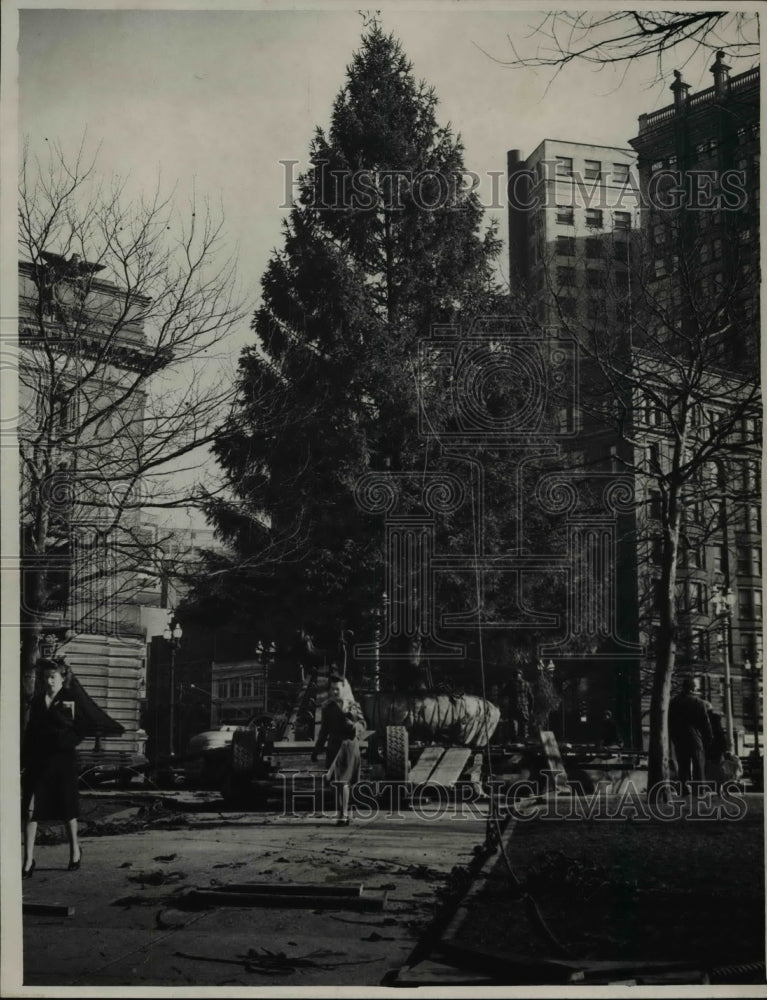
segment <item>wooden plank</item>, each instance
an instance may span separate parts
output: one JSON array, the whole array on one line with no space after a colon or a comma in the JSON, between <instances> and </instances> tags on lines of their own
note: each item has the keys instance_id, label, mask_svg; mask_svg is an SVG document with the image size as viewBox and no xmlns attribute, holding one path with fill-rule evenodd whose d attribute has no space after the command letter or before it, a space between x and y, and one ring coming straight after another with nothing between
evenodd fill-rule
<instances>
[{"instance_id":1,"label":"wooden plank","mask_svg":"<svg viewBox=\"0 0 767 1000\"><path fill-rule=\"evenodd\" d=\"M457 782L471 754L470 748L448 748L443 757L429 779L429 783L436 785L451 786Z\"/></svg>"},{"instance_id":2,"label":"wooden plank","mask_svg":"<svg viewBox=\"0 0 767 1000\"><path fill-rule=\"evenodd\" d=\"M540 730L540 737L545 755L547 760L547 767L549 771L553 773L555 789L557 792L564 791L569 791L569 786L567 780L566 772L556 738L551 731Z\"/></svg>"},{"instance_id":3,"label":"wooden plank","mask_svg":"<svg viewBox=\"0 0 767 1000\"><path fill-rule=\"evenodd\" d=\"M315 894L302 895L276 892L272 894L193 889L179 897L179 903L183 902L190 905L245 907L268 907L277 908L284 907L307 908L350 909L364 911L380 911L385 908L387 893L376 896L361 894L357 896L334 896Z\"/></svg>"},{"instance_id":4,"label":"wooden plank","mask_svg":"<svg viewBox=\"0 0 767 1000\"><path fill-rule=\"evenodd\" d=\"M442 963L426 960L414 966L405 966L395 971L385 979L383 985L402 987L435 986L465 986L498 985L498 981L488 975L477 972L462 970Z\"/></svg>"},{"instance_id":5,"label":"wooden plank","mask_svg":"<svg viewBox=\"0 0 767 1000\"><path fill-rule=\"evenodd\" d=\"M48 916L71 917L75 915L75 907L62 904L34 903L22 903L23 914Z\"/></svg>"},{"instance_id":6,"label":"wooden plank","mask_svg":"<svg viewBox=\"0 0 767 1000\"><path fill-rule=\"evenodd\" d=\"M257 893L285 895L318 895L331 897L350 898L360 897L363 891L363 883L356 886L333 886L310 884L256 883L228 883L206 887L205 891L228 892Z\"/></svg>"},{"instance_id":7,"label":"wooden plank","mask_svg":"<svg viewBox=\"0 0 767 1000\"><path fill-rule=\"evenodd\" d=\"M531 959L522 955L506 954L502 955L461 945L453 941L438 943L433 950L434 957L463 969L474 970L493 977L499 985L558 985L572 983L583 983L585 978L582 969L578 964L554 959Z\"/></svg>"},{"instance_id":8,"label":"wooden plank","mask_svg":"<svg viewBox=\"0 0 767 1000\"><path fill-rule=\"evenodd\" d=\"M410 772L408 779L412 784L421 784L426 782L445 753L445 747L426 747L421 754L417 762Z\"/></svg>"}]
</instances>

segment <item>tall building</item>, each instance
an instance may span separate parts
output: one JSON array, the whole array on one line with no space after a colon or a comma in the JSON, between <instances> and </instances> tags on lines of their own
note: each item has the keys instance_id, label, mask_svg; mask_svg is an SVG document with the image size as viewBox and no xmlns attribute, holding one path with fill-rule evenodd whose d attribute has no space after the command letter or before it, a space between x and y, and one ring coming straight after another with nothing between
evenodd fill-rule
<instances>
[{"instance_id":1,"label":"tall building","mask_svg":"<svg viewBox=\"0 0 767 1000\"><path fill-rule=\"evenodd\" d=\"M623 635L648 650L640 666L642 730L647 731L654 634L657 627L664 503L680 483L681 549L676 598L676 670L693 673L700 690L718 711L725 712L727 674L737 751L752 747L760 711L762 643L761 539L759 498L761 429L758 417L759 295L759 70L731 78L721 52L713 64L714 87L693 96L677 72L670 106L639 118L639 133L627 149L546 140L524 161L516 150L508 153L510 284L543 329L569 329L595 352L580 367L580 404L573 418L574 436L564 463L584 471L631 472L637 503L635 513L621 517L617 560ZM619 425L600 416L600 377L611 368L635 372L634 390L621 400L612 388L603 398L619 402ZM675 462L708 457L692 477L679 477ZM728 593L731 606L711 599Z\"/></svg>"},{"instance_id":2,"label":"tall building","mask_svg":"<svg viewBox=\"0 0 767 1000\"><path fill-rule=\"evenodd\" d=\"M511 289L531 299L533 316L544 326L558 323L560 316L573 317L581 310L595 316L605 303L602 291L607 261L618 296L628 294L629 239L639 219L635 169L636 155L631 149L549 139L544 139L525 160L518 149L508 152L510 279Z\"/></svg>"},{"instance_id":3,"label":"tall building","mask_svg":"<svg viewBox=\"0 0 767 1000\"><path fill-rule=\"evenodd\" d=\"M653 301L662 306L680 337L698 344L700 357L700 398L690 406L692 448L705 449L713 430L741 406L743 415L729 431L730 445L703 475L684 510L684 541L679 591L680 629L677 664L694 675L700 691L720 712L725 708L726 660L730 668L732 709L738 751L752 747L761 716L762 617L760 484L761 430L757 400L759 376L759 286L760 76L758 67L732 77L723 52L718 52L711 68L714 86L693 94L679 72L674 73L672 104L639 118L639 132L630 144L636 151L642 206L642 244L646 283ZM663 463L670 431L658 407L645 400L634 420L647 450ZM645 639L651 639L653 624L651 589L658 579L652 563L659 522L651 515L659 497L650 497L643 563L648 612L645 616ZM731 608L725 609L723 631L712 600L722 593L730 593Z\"/></svg>"},{"instance_id":4,"label":"tall building","mask_svg":"<svg viewBox=\"0 0 767 1000\"><path fill-rule=\"evenodd\" d=\"M636 156L632 149L545 138L526 159L515 149L508 153L510 285L517 302L521 302L542 333L541 349L548 358L550 331L605 330L612 338L624 335L629 317L632 238L639 221ZM616 516L614 539L597 538L583 522L590 550L573 556L580 564L570 566L572 588L580 575L582 591L568 595L573 608L579 607L576 630L593 651L587 655L558 655L556 647L550 654L556 666L563 707L552 724L560 739L588 742L599 740L604 709L612 709L625 742L636 746L640 737L639 659L633 644L637 637L636 555L631 517L623 511ZM560 459L564 477L573 472L571 483L582 482L585 469L597 478L613 471L614 435L583 401L589 386L596 384L596 374L582 351L576 368L579 385L572 398L580 401L559 418L570 434ZM612 564L601 580L591 579L606 557ZM603 543L612 550L609 558L599 549Z\"/></svg>"}]
</instances>

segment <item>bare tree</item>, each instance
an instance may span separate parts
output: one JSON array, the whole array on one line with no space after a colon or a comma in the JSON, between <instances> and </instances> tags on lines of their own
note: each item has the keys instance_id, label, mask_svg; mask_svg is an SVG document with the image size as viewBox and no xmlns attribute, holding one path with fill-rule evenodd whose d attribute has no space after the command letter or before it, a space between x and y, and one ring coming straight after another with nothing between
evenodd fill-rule
<instances>
[{"instance_id":1,"label":"bare tree","mask_svg":"<svg viewBox=\"0 0 767 1000\"><path fill-rule=\"evenodd\" d=\"M25 691L31 694L32 674L42 635L57 623L76 631L119 632L136 583L136 569L157 559L162 546L148 544L140 522L143 509L189 507L209 496L199 476L200 456L229 409L233 380L223 366L223 341L249 309L239 301L234 260L226 251L223 215L193 199L182 212L158 185L151 194L130 198L125 180L98 178L96 156L87 154L84 143L72 158L54 143L43 161L24 148L19 191L20 314L19 331L19 443L21 467L22 664Z\"/></svg>"},{"instance_id":2,"label":"bare tree","mask_svg":"<svg viewBox=\"0 0 767 1000\"><path fill-rule=\"evenodd\" d=\"M741 237L753 235L739 216L733 221L729 239L713 238L704 228L715 224L710 212L693 216L683 211L667 212L651 232L601 237L602 248L589 268L544 266L545 290L554 319L576 341L582 358L581 441L593 452L635 477L637 510L634 527L640 574L645 581L644 616L654 622L650 644L654 660L650 709L649 778L651 785L669 778L668 706L679 645L688 644L695 614L706 610L694 607L685 589L691 549L716 537L728 551L736 525L753 520L759 495L760 417L757 250ZM596 255L593 237L588 240L590 257ZM729 568L724 566L724 582L729 582Z\"/></svg>"},{"instance_id":3,"label":"bare tree","mask_svg":"<svg viewBox=\"0 0 767 1000\"><path fill-rule=\"evenodd\" d=\"M513 54L511 60L495 59L511 67L549 68L556 74L570 64L579 61L599 67L614 65L627 69L639 59L653 60L655 80L665 78L664 57L673 53L683 66L699 52L712 52L725 47L730 58L755 60L759 58L759 30L758 13L750 11L672 11L648 10L599 11L555 10L545 12L528 37L534 44L530 51L519 50L522 44L507 37Z\"/></svg>"}]
</instances>

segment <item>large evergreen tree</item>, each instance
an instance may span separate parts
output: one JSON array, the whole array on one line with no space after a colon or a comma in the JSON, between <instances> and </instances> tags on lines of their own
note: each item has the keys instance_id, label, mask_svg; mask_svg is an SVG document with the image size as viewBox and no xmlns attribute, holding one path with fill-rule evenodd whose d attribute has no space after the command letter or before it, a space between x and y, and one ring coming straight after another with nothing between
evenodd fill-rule
<instances>
[{"instance_id":1,"label":"large evergreen tree","mask_svg":"<svg viewBox=\"0 0 767 1000\"><path fill-rule=\"evenodd\" d=\"M437 99L432 89L416 79L399 43L376 25L365 35L334 104L329 130L317 130L312 146L310 169L301 177L299 195L284 229L284 247L272 256L262 280L262 303L253 322L257 340L239 359L239 411L226 424L214 449L233 498L211 504L210 517L239 553L239 564L199 581L195 596L199 608L206 598L240 610L279 643L303 627L329 642L342 626L353 628L357 641L371 639L383 589L383 522L357 508L354 486L368 470L397 472L445 468L438 437L428 441L418 433L419 406L442 412L441 423L449 422L447 384L418 368L418 346L437 324L456 324L465 330L474 316L499 310L501 299L493 284L493 265L501 246L492 225L484 230L482 208L465 183L461 140L436 121ZM474 581L457 574L444 580L442 598L444 607L475 607ZM443 539L470 553L475 528L466 509L440 528ZM508 509L508 489L497 465L487 495ZM503 548L510 534L502 519L488 518L492 545ZM499 386L499 396L517 391L515 386ZM263 552L278 553L264 568Z\"/></svg>"}]
</instances>

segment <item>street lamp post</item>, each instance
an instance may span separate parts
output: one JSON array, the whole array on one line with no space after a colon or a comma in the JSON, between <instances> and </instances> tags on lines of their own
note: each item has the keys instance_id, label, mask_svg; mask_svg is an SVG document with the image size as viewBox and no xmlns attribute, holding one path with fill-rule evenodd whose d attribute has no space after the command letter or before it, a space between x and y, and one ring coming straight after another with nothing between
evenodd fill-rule
<instances>
[{"instance_id":1,"label":"street lamp post","mask_svg":"<svg viewBox=\"0 0 767 1000\"><path fill-rule=\"evenodd\" d=\"M169 717L169 756L173 757L175 753L175 713L176 709L175 698L175 660L177 651L180 646L183 630L174 616L163 632L163 638L170 649L170 694Z\"/></svg>"},{"instance_id":2,"label":"street lamp post","mask_svg":"<svg viewBox=\"0 0 767 1000\"><path fill-rule=\"evenodd\" d=\"M729 645L731 617L735 602L735 598L731 588L722 587L712 598L716 618L720 622L722 637L725 677L724 686L726 727L730 750L735 750L732 702L732 686Z\"/></svg>"},{"instance_id":3,"label":"street lamp post","mask_svg":"<svg viewBox=\"0 0 767 1000\"><path fill-rule=\"evenodd\" d=\"M760 748L759 737L760 727L759 694L759 678L761 674L762 666L762 658L760 653L756 658L756 662L752 665L748 657L744 662L744 668L746 672L751 674L753 698L753 713L754 747L752 753L754 760L758 761L760 757Z\"/></svg>"}]
</instances>

